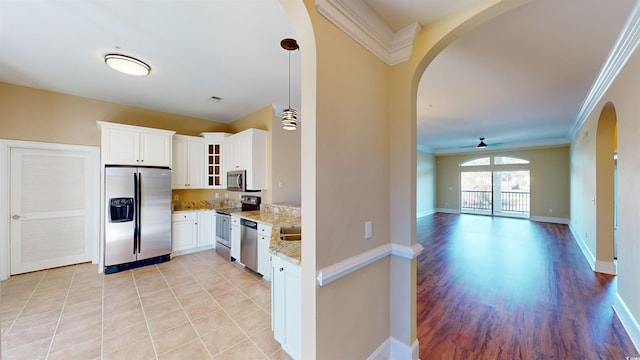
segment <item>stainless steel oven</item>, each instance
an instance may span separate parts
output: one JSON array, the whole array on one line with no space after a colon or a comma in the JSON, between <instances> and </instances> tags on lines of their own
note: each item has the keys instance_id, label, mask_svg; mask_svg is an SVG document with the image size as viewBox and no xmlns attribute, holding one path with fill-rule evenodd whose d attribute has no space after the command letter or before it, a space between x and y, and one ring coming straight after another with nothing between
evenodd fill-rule
<instances>
[{"instance_id":1,"label":"stainless steel oven","mask_svg":"<svg viewBox=\"0 0 640 360\"><path fill-rule=\"evenodd\" d=\"M216 212L216 252L221 256L226 259L231 260L230 249L231 245L230 241L231 231L231 220L230 215L222 212Z\"/></svg>"},{"instance_id":2,"label":"stainless steel oven","mask_svg":"<svg viewBox=\"0 0 640 360\"><path fill-rule=\"evenodd\" d=\"M229 208L216 210L216 252L222 257L231 261L231 218L230 214L233 213L245 211L254 211L260 209L261 198L257 196L242 195L241 198L241 207L237 208Z\"/></svg>"}]
</instances>

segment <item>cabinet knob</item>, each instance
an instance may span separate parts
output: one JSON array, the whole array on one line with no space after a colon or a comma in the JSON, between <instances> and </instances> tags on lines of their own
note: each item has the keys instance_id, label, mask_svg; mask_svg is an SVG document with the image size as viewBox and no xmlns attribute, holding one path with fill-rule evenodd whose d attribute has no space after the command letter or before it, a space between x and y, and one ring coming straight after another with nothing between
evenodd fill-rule
<instances>
[{"instance_id":1,"label":"cabinet knob","mask_svg":"<svg viewBox=\"0 0 640 360\"><path fill-rule=\"evenodd\" d=\"M285 271L284 270L284 268L282 267L278 270L281 272Z\"/></svg>"}]
</instances>

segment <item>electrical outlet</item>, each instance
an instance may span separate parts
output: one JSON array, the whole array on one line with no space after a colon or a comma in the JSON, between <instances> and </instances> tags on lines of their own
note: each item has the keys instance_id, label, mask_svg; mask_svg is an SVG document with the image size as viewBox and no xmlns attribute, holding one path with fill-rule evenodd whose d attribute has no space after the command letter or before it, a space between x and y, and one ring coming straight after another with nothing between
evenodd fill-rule
<instances>
[{"instance_id":1,"label":"electrical outlet","mask_svg":"<svg viewBox=\"0 0 640 360\"><path fill-rule=\"evenodd\" d=\"M372 221L366 221L365 224L365 238L368 239L372 238Z\"/></svg>"},{"instance_id":2,"label":"electrical outlet","mask_svg":"<svg viewBox=\"0 0 640 360\"><path fill-rule=\"evenodd\" d=\"M549 208L548 211L549 213L553 213L553 209L551 208Z\"/></svg>"},{"instance_id":3,"label":"electrical outlet","mask_svg":"<svg viewBox=\"0 0 640 360\"><path fill-rule=\"evenodd\" d=\"M219 193L216 192L215 195L215 199L219 199Z\"/></svg>"},{"instance_id":4,"label":"electrical outlet","mask_svg":"<svg viewBox=\"0 0 640 360\"><path fill-rule=\"evenodd\" d=\"M229 198L229 194L227 193L225 193L225 198L228 199Z\"/></svg>"},{"instance_id":5,"label":"electrical outlet","mask_svg":"<svg viewBox=\"0 0 640 360\"><path fill-rule=\"evenodd\" d=\"M175 194L177 195L174 195L174 201L178 201L179 199L179 195Z\"/></svg>"}]
</instances>

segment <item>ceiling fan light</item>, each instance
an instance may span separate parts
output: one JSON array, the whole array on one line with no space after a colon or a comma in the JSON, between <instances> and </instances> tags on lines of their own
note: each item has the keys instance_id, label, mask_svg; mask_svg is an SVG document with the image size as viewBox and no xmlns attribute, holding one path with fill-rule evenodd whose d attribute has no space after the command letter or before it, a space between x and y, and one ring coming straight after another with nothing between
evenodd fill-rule
<instances>
[{"instance_id":1,"label":"ceiling fan light","mask_svg":"<svg viewBox=\"0 0 640 360\"><path fill-rule=\"evenodd\" d=\"M283 109L282 118L282 128L285 130L296 130L298 125L297 118L297 111L290 107L284 110Z\"/></svg>"},{"instance_id":2,"label":"ceiling fan light","mask_svg":"<svg viewBox=\"0 0 640 360\"><path fill-rule=\"evenodd\" d=\"M147 64L142 61L132 57L120 54L107 54L104 58L107 65L113 69L120 72L131 75L136 76L145 76L150 73L151 67Z\"/></svg>"},{"instance_id":3,"label":"ceiling fan light","mask_svg":"<svg viewBox=\"0 0 640 360\"><path fill-rule=\"evenodd\" d=\"M486 138L482 137L484 138L480 138L480 142L477 146L477 148L486 148L487 146L485 142L484 144L484 139Z\"/></svg>"}]
</instances>

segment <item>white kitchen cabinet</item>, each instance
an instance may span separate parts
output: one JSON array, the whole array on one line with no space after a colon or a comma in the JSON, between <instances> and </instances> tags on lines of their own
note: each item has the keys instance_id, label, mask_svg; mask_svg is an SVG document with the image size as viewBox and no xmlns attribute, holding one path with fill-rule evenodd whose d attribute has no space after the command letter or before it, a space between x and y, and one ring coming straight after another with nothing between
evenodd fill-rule
<instances>
[{"instance_id":1,"label":"white kitchen cabinet","mask_svg":"<svg viewBox=\"0 0 640 360\"><path fill-rule=\"evenodd\" d=\"M190 136L178 135L173 136L173 156L172 189L193 189L204 188L205 176L205 143L203 138Z\"/></svg>"},{"instance_id":2,"label":"white kitchen cabinet","mask_svg":"<svg viewBox=\"0 0 640 360\"><path fill-rule=\"evenodd\" d=\"M231 257L235 259L240 264L241 246L241 230L240 217L235 216L231 216L231 247L230 251Z\"/></svg>"},{"instance_id":3,"label":"white kitchen cabinet","mask_svg":"<svg viewBox=\"0 0 640 360\"><path fill-rule=\"evenodd\" d=\"M197 248L201 249L210 248L215 248L215 238L216 230L215 211L207 210L197 211L198 225L198 229Z\"/></svg>"},{"instance_id":4,"label":"white kitchen cabinet","mask_svg":"<svg viewBox=\"0 0 640 360\"><path fill-rule=\"evenodd\" d=\"M282 345L282 349L286 352L294 359L300 359L301 345L301 287L300 266L281 258L279 254L272 256L272 267L273 271L271 288L272 304L272 328L276 340Z\"/></svg>"},{"instance_id":5,"label":"white kitchen cabinet","mask_svg":"<svg viewBox=\"0 0 640 360\"><path fill-rule=\"evenodd\" d=\"M204 186L205 188L220 189L226 188L226 179L223 160L223 155L226 151L224 144L224 139L230 134L219 132L214 133L208 132L199 134L205 139L205 181Z\"/></svg>"},{"instance_id":6,"label":"white kitchen cabinet","mask_svg":"<svg viewBox=\"0 0 640 360\"><path fill-rule=\"evenodd\" d=\"M197 211L186 211L173 214L172 217L172 248L173 252L188 250L197 247L198 232Z\"/></svg>"},{"instance_id":7,"label":"white kitchen cabinet","mask_svg":"<svg viewBox=\"0 0 640 360\"><path fill-rule=\"evenodd\" d=\"M215 211L202 210L196 211L180 211L172 215L172 255L177 256L213 248L215 247Z\"/></svg>"},{"instance_id":8,"label":"white kitchen cabinet","mask_svg":"<svg viewBox=\"0 0 640 360\"><path fill-rule=\"evenodd\" d=\"M172 137L175 132L171 131L127 125L97 121L101 131L101 160L103 164L116 165L155 166L172 167Z\"/></svg>"},{"instance_id":9,"label":"white kitchen cabinet","mask_svg":"<svg viewBox=\"0 0 640 360\"><path fill-rule=\"evenodd\" d=\"M271 254L269 251L269 244L271 239L272 227L258 222L258 229L257 227L258 236L257 245L258 247L257 272L262 275L264 280L271 281Z\"/></svg>"},{"instance_id":10,"label":"white kitchen cabinet","mask_svg":"<svg viewBox=\"0 0 640 360\"><path fill-rule=\"evenodd\" d=\"M242 170L246 170L246 186L248 190L262 190L267 189L267 142L268 132L263 130L255 129L247 129L247 130L231 135L225 138L224 145L225 150L223 156L223 160L225 171Z\"/></svg>"}]
</instances>

